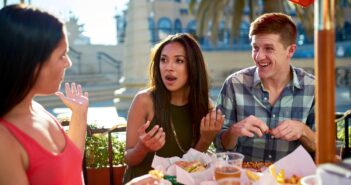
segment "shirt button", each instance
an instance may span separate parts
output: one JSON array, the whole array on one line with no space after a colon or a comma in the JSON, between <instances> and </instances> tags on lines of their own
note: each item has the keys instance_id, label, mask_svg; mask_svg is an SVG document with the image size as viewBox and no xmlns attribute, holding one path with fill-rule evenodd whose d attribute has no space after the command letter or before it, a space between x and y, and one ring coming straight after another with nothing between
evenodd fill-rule
<instances>
[{"instance_id":1,"label":"shirt button","mask_svg":"<svg viewBox=\"0 0 351 185\"><path fill-rule=\"evenodd\" d=\"M268 98L266 97L264 97L264 99L266 102Z\"/></svg>"},{"instance_id":2,"label":"shirt button","mask_svg":"<svg viewBox=\"0 0 351 185\"><path fill-rule=\"evenodd\" d=\"M268 155L269 158L272 158L272 155Z\"/></svg>"},{"instance_id":3,"label":"shirt button","mask_svg":"<svg viewBox=\"0 0 351 185\"><path fill-rule=\"evenodd\" d=\"M274 114L271 116L274 118L277 116Z\"/></svg>"}]
</instances>

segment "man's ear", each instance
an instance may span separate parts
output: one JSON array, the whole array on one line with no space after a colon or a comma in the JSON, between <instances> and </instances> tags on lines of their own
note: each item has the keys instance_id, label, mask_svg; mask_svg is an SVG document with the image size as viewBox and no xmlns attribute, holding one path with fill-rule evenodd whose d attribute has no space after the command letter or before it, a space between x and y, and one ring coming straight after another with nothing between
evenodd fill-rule
<instances>
[{"instance_id":1,"label":"man's ear","mask_svg":"<svg viewBox=\"0 0 351 185\"><path fill-rule=\"evenodd\" d=\"M288 54L289 58L293 58L292 57L294 54L296 50L296 44L290 44L292 45L288 46Z\"/></svg>"}]
</instances>

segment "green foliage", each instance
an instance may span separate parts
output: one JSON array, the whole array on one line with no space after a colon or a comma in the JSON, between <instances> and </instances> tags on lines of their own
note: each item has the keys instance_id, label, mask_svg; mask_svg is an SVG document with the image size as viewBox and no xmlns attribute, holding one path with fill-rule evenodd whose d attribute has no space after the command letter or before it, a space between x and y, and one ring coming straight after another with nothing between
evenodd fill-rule
<instances>
[{"instance_id":1,"label":"green foliage","mask_svg":"<svg viewBox=\"0 0 351 185\"><path fill-rule=\"evenodd\" d=\"M336 123L337 125L337 139L344 142L345 140L345 129L344 124L345 126L345 120L341 120L343 121L340 121ZM349 145L351 148L351 128L349 125Z\"/></svg>"},{"instance_id":2,"label":"green foliage","mask_svg":"<svg viewBox=\"0 0 351 185\"><path fill-rule=\"evenodd\" d=\"M108 167L109 166L108 145L108 138L107 134L95 134L90 137L86 137L86 163L87 167L94 168ZM118 140L118 138L113 135L112 135L111 139L112 143L113 163L114 167L116 165L124 165L125 142L123 141Z\"/></svg>"},{"instance_id":3,"label":"green foliage","mask_svg":"<svg viewBox=\"0 0 351 185\"><path fill-rule=\"evenodd\" d=\"M209 153L216 153L216 149L213 142L212 142L207 151Z\"/></svg>"}]
</instances>

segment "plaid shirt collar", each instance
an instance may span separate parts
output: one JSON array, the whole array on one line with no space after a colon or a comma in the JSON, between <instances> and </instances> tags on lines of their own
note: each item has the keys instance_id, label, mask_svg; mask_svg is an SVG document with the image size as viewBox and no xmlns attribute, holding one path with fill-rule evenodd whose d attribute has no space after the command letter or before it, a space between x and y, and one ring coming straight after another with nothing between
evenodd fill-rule
<instances>
[{"instance_id":1,"label":"plaid shirt collar","mask_svg":"<svg viewBox=\"0 0 351 185\"><path fill-rule=\"evenodd\" d=\"M299 80L297 76L295 67L294 67L290 65L290 70L291 70L293 74L293 76L292 84L291 85L291 81L288 86L291 87L292 92L294 92L294 88L302 89L304 84L304 83L303 79ZM254 77L253 81L252 88L263 88L262 82L258 74L258 69L259 68L255 67L256 68L255 70Z\"/></svg>"}]
</instances>

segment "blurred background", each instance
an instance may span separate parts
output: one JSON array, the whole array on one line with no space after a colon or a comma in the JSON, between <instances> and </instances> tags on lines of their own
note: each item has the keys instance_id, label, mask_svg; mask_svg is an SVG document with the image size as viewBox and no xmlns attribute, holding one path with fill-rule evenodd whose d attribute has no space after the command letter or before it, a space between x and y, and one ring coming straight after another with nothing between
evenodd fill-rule
<instances>
[{"instance_id":1,"label":"blurred background","mask_svg":"<svg viewBox=\"0 0 351 185\"><path fill-rule=\"evenodd\" d=\"M216 0L212 1L200 0L104 0L100 1L86 0L4 0L0 2L0 8L4 5L21 2L41 7L50 11L62 18L66 23L69 35L70 49L69 55L74 65L66 73L65 81L74 81L82 84L85 90L89 91L91 101L90 108L108 108L110 113L111 108L116 109L116 115L105 115L100 111L95 113L103 117L111 117L111 121L119 117L119 122L124 122L132 99L137 91L146 87L147 79L147 69L151 47L165 36L179 32L187 32L193 34L198 40L204 53L210 75L211 89L211 99L215 101L223 81L229 74L246 67L254 65L251 58L251 49L248 34L250 22L258 16L266 12L284 12L292 16L298 25L297 51L293 58L293 65L303 68L314 74L313 6L303 8L286 0ZM335 32L336 80L336 111L343 112L351 108L351 0L336 0L336 28ZM56 115L65 113L64 106L56 96L36 98L40 102Z\"/></svg>"}]
</instances>

